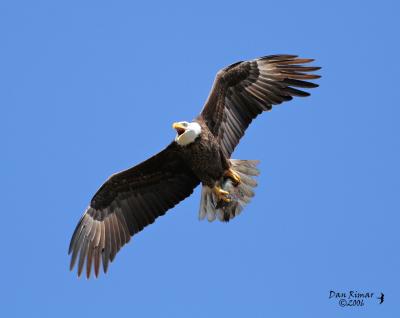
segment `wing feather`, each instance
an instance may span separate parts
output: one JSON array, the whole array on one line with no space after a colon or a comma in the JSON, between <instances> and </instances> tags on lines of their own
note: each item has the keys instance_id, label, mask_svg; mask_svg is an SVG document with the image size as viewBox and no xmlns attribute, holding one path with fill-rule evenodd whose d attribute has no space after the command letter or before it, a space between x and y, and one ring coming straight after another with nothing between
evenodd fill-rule
<instances>
[{"instance_id":1,"label":"wing feather","mask_svg":"<svg viewBox=\"0 0 400 318\"><path fill-rule=\"evenodd\" d=\"M130 241L131 236L139 232L146 226L154 222L156 218L164 214L169 209L191 194L200 181L185 164L179 155L176 144L172 142L168 147L153 157L134 167L122 172L113 175L105 182L92 199L91 203L80 220L72 236L69 248L69 254L72 254L70 266L71 271L78 259L78 276L80 276L86 263L86 277L90 277L92 267L96 278L99 274L99 270L102 262L104 273L108 271L108 264L113 261L119 250Z\"/></svg>"},{"instance_id":2,"label":"wing feather","mask_svg":"<svg viewBox=\"0 0 400 318\"><path fill-rule=\"evenodd\" d=\"M293 96L304 97L311 95L298 88L316 88L317 84L305 80L319 79L319 75L307 73L317 71L320 67L302 65L315 60L299 58L295 55L272 55L249 61L236 62L218 72L209 96L199 117L205 121L211 131L219 140L222 146L225 156L229 157L244 134L251 121L264 111L270 111L274 105L291 100Z\"/></svg>"}]
</instances>

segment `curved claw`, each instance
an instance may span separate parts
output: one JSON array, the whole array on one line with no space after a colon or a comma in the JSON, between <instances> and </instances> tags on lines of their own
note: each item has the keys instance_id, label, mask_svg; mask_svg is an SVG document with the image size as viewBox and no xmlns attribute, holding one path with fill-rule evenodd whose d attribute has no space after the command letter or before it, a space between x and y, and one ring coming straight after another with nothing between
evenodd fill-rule
<instances>
[{"instance_id":1,"label":"curved claw","mask_svg":"<svg viewBox=\"0 0 400 318\"><path fill-rule=\"evenodd\" d=\"M213 189L213 190L216 195L218 199L218 201L223 201L227 203L231 202L233 200L230 198L230 194L229 192L222 189L218 186L215 186Z\"/></svg>"},{"instance_id":2,"label":"curved claw","mask_svg":"<svg viewBox=\"0 0 400 318\"><path fill-rule=\"evenodd\" d=\"M235 186L237 186L241 183L241 179L239 175L232 169L230 168L225 172L224 176L231 179L233 182Z\"/></svg>"}]
</instances>

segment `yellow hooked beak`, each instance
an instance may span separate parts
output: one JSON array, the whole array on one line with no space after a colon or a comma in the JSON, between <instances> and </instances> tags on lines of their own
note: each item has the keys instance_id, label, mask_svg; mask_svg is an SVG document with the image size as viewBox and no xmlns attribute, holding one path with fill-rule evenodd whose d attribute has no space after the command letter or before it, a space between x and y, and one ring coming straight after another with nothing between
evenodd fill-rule
<instances>
[{"instance_id":1,"label":"yellow hooked beak","mask_svg":"<svg viewBox=\"0 0 400 318\"><path fill-rule=\"evenodd\" d=\"M186 130L186 129L181 123L175 122L174 124L173 122L172 128L176 130L179 136L185 132Z\"/></svg>"}]
</instances>

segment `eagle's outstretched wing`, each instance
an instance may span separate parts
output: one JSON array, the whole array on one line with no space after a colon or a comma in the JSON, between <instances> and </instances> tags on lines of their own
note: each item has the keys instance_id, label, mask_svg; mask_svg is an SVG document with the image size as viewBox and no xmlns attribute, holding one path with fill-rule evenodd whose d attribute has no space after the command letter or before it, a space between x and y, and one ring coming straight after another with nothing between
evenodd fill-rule
<instances>
[{"instance_id":1,"label":"eagle's outstretched wing","mask_svg":"<svg viewBox=\"0 0 400 318\"><path fill-rule=\"evenodd\" d=\"M178 147L172 142L167 148L149 159L134 167L111 176L101 187L93 197L89 206L80 220L73 234L69 248L69 254L72 254L70 268L72 270L78 258L78 275L81 274L86 261L86 273L89 278L93 263L95 275L98 276L100 264L102 263L104 272L108 271L108 263L113 261L116 254L124 244L128 242L131 236L140 231L146 226L154 222L157 217L163 215L169 209L190 195L199 183L198 179L186 165L176 152Z\"/></svg>"},{"instance_id":2,"label":"eagle's outstretched wing","mask_svg":"<svg viewBox=\"0 0 400 318\"><path fill-rule=\"evenodd\" d=\"M321 68L299 65L313 61L312 59L301 59L294 55L272 55L249 61L237 62L223 69L218 72L209 96L199 117L204 120L213 134L218 138L225 155L228 159L251 122L260 112L271 110L272 106L292 99L293 96L308 96L310 94L296 88L313 88L319 85L304 80L316 79L321 76L313 74L307 74L307 72L319 70Z\"/></svg>"}]
</instances>

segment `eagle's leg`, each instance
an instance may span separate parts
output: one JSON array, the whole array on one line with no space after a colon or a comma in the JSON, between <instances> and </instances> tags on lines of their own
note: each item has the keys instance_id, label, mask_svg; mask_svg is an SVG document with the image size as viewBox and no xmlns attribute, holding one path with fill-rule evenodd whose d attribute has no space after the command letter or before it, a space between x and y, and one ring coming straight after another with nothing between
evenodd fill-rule
<instances>
[{"instance_id":1,"label":"eagle's leg","mask_svg":"<svg viewBox=\"0 0 400 318\"><path fill-rule=\"evenodd\" d=\"M213 189L213 190L216 195L218 199L218 201L222 201L221 200L228 203L231 202L230 195L230 193L220 188L219 186L215 185Z\"/></svg>"},{"instance_id":2,"label":"eagle's leg","mask_svg":"<svg viewBox=\"0 0 400 318\"><path fill-rule=\"evenodd\" d=\"M230 178L233 182L234 186L238 186L241 182L241 178L240 177L233 169L229 168L225 173L224 176Z\"/></svg>"}]
</instances>

